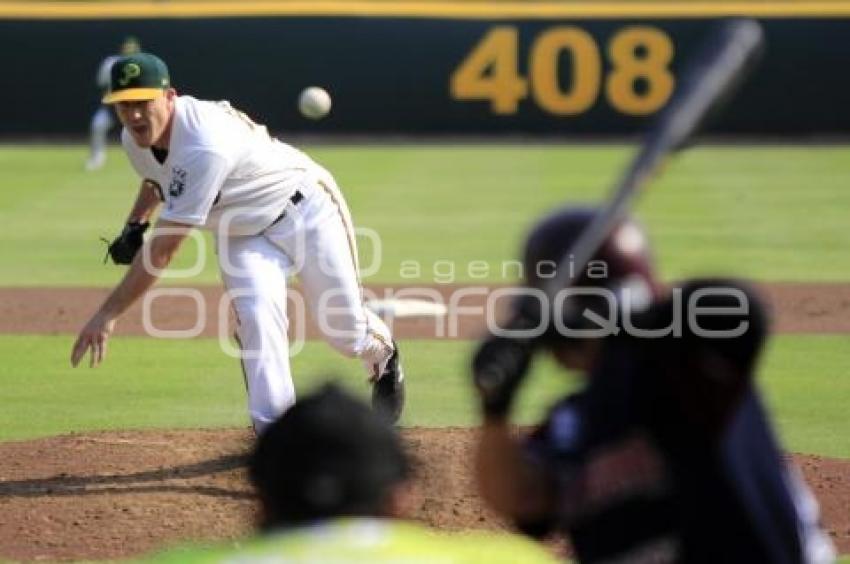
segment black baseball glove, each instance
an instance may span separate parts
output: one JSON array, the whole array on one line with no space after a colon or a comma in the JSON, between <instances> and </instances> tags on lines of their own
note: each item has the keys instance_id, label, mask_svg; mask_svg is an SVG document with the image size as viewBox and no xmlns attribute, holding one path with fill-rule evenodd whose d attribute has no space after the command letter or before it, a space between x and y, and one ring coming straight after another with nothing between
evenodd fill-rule
<instances>
[{"instance_id":1,"label":"black baseball glove","mask_svg":"<svg viewBox=\"0 0 850 564\"><path fill-rule=\"evenodd\" d=\"M483 412L487 417L502 418L508 415L516 393L529 370L535 351L541 342L538 338L524 337L510 337L489 335L480 344L473 358L472 367L474 384L479 394ZM505 328L515 332L531 330L539 326L539 306L531 301L523 300L514 304L514 315Z\"/></svg>"},{"instance_id":2,"label":"black baseball glove","mask_svg":"<svg viewBox=\"0 0 850 564\"><path fill-rule=\"evenodd\" d=\"M491 336L481 343L473 359L473 373L474 383L479 394L483 413L489 417L500 418L507 417L518 389L528 370L533 354L533 348L529 341Z\"/></svg>"},{"instance_id":3,"label":"black baseball glove","mask_svg":"<svg viewBox=\"0 0 850 564\"><path fill-rule=\"evenodd\" d=\"M125 226L120 235L116 238L108 245L107 254L104 258L104 264L110 256L114 264L119 264L126 265L132 263L136 254L143 244L144 240L143 235L150 225L148 222L128 222Z\"/></svg>"}]
</instances>

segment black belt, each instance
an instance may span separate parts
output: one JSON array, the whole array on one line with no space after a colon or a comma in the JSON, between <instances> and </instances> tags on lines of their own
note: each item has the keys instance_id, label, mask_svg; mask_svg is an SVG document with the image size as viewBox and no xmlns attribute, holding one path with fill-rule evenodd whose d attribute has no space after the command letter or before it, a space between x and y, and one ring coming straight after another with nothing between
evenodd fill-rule
<instances>
[{"instance_id":1,"label":"black belt","mask_svg":"<svg viewBox=\"0 0 850 564\"><path fill-rule=\"evenodd\" d=\"M298 205L304 198L303 194L297 189L288 201L293 205ZM269 228L270 227L276 224L286 217L287 213L286 207L284 210L269 224Z\"/></svg>"}]
</instances>

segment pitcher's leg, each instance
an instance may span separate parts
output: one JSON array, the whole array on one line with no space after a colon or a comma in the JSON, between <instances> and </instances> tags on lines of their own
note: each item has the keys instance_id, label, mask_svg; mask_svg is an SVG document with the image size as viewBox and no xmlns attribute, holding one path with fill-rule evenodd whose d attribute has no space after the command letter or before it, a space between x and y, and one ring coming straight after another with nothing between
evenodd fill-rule
<instances>
[{"instance_id":1,"label":"pitcher's leg","mask_svg":"<svg viewBox=\"0 0 850 564\"><path fill-rule=\"evenodd\" d=\"M284 253L263 237L233 237L219 243L219 259L222 276L237 319L237 335L241 350L241 359L248 395L249 410L255 431L259 433L295 402L295 392L291 376L288 350L286 302L286 274L289 262Z\"/></svg>"},{"instance_id":2,"label":"pitcher's leg","mask_svg":"<svg viewBox=\"0 0 850 564\"><path fill-rule=\"evenodd\" d=\"M344 353L360 358L373 383L372 394L372 408L387 421L393 424L399 420L405 403L405 386L400 354L387 326L379 317L365 307L359 278L357 254L354 232L346 204L332 180L318 181L318 187L336 210L307 241L313 241L307 246L319 260L307 262L301 274L308 300L324 334L333 345Z\"/></svg>"},{"instance_id":3,"label":"pitcher's leg","mask_svg":"<svg viewBox=\"0 0 850 564\"><path fill-rule=\"evenodd\" d=\"M355 236L347 206L331 176L304 184L305 197L301 204L291 208L285 220L266 232L266 236L282 248L299 267L298 273L305 298L323 336L336 349L344 354L361 360L373 384L372 407L391 422L398 421L405 401L404 381L399 354L388 327L379 317L365 307L359 277Z\"/></svg>"},{"instance_id":4,"label":"pitcher's leg","mask_svg":"<svg viewBox=\"0 0 850 564\"><path fill-rule=\"evenodd\" d=\"M304 239L305 252L309 259L305 261L299 274L306 300L322 334L331 345L345 355L360 358L370 375L375 379L380 376L393 352L394 346L390 330L382 320L364 306L362 289L360 284L355 236L347 206L331 180L318 182L312 197L321 199L323 219L318 225L311 225L308 217L304 219L308 234ZM328 207L332 213L326 213Z\"/></svg>"},{"instance_id":5,"label":"pitcher's leg","mask_svg":"<svg viewBox=\"0 0 850 564\"><path fill-rule=\"evenodd\" d=\"M110 109L102 105L96 112L92 118L90 126L90 154L86 164L87 170L95 170L100 168L105 164L106 158L106 147L108 134L114 123Z\"/></svg>"}]
</instances>

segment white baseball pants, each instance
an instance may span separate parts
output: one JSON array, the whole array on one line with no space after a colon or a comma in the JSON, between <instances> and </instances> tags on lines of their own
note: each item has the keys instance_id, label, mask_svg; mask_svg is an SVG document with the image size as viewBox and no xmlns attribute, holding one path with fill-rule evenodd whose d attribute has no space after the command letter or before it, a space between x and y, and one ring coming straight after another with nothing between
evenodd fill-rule
<instances>
[{"instance_id":1,"label":"white baseball pants","mask_svg":"<svg viewBox=\"0 0 850 564\"><path fill-rule=\"evenodd\" d=\"M258 434L296 401L289 362L287 300L287 278L296 273L301 281L306 305L326 340L336 349L347 356L361 358L371 377L380 376L393 351L392 338L389 330L382 320L364 306L359 276L355 236L348 208L332 176L321 168L308 176L298 188L304 198L299 203L287 203L284 217L259 235L223 237L217 241L221 274L237 318L236 332L240 345L251 419Z\"/></svg>"},{"instance_id":2,"label":"white baseball pants","mask_svg":"<svg viewBox=\"0 0 850 564\"><path fill-rule=\"evenodd\" d=\"M105 163L106 155L107 138L110 131L115 123L111 110L106 106L101 106L92 117L90 124L90 153L88 161L88 168L93 169L99 168Z\"/></svg>"}]
</instances>

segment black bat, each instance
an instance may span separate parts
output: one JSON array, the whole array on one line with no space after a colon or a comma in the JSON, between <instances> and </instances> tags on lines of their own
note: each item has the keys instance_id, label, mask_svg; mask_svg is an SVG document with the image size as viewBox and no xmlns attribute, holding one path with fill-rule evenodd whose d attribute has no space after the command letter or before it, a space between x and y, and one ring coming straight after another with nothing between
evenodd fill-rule
<instances>
[{"instance_id":1,"label":"black bat","mask_svg":"<svg viewBox=\"0 0 850 564\"><path fill-rule=\"evenodd\" d=\"M737 19L722 22L684 71L677 90L669 103L649 129L638 152L613 189L612 196L570 249L560 259L556 276L550 279L544 289L549 299L549 307L553 309L557 302L554 298L559 291L574 284L605 239L624 217L638 193L656 173L667 158L685 147L708 117L730 98L735 89L755 66L764 44L762 27L755 20ZM485 395L497 394L508 382L523 377L518 372L523 371L535 346L534 339L512 339L512 347L506 347L499 358L476 355L473 365L477 384ZM572 301L563 301L564 310L574 306ZM555 315L564 315L570 312L556 311Z\"/></svg>"},{"instance_id":2,"label":"black bat","mask_svg":"<svg viewBox=\"0 0 850 564\"><path fill-rule=\"evenodd\" d=\"M723 22L684 71L676 93L646 134L639 151L617 183L608 202L575 243L560 260L557 276L550 279L545 291L550 298L562 289L573 284L605 239L626 214L636 196L670 156L685 147L709 116L718 110L755 66L763 49L764 41L762 28L755 20L737 19Z\"/></svg>"}]
</instances>

